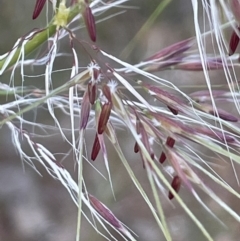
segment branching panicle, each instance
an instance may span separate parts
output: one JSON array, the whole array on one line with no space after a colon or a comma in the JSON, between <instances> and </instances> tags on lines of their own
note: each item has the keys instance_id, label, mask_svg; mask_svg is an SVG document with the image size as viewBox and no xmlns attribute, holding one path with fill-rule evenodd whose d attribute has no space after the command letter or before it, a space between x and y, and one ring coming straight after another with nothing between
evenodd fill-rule
<instances>
[{"instance_id":1,"label":"branching panicle","mask_svg":"<svg viewBox=\"0 0 240 241\"><path fill-rule=\"evenodd\" d=\"M12 99L0 105L1 123L9 128L12 142L22 160L36 170L35 163L40 162L49 174L62 183L79 209L77 232L77 241L80 236L81 215L85 217L96 231L100 233L95 222L98 221L111 238L115 239L106 224L110 226L127 241L136 239L110 210L94 196L88 193L84 177L84 161L91 162L102 156L111 188L114 197L114 181L111 177L109 150L114 149L127 172L149 209L166 239L173 240L165 214L162 198L179 204L208 240L213 240L206 227L198 219L186 204L182 190L192 196L210 214L219 221L216 214L203 202L200 190L206 194L239 223L240 216L217 195L215 189L205 179L214 183L235 197L240 198L240 194L221 178L214 169L220 159L232 165L234 174L238 183L235 165L240 165L239 86L237 69L239 65L239 56L237 49L239 42L240 0L201 0L192 0L196 36L169 46L134 64L128 63L104 51L97 42L96 25L102 14L113 8L126 8L127 0L104 1L100 0L89 0L63 1L52 1L54 16L46 28L35 30L18 39L11 50L0 58L0 74L11 71L10 84L0 84L0 94L7 96L12 95ZM50 130L58 131L71 150L65 156L73 152L78 168L78 182L75 181L57 156L36 140L34 132L35 128L44 130L45 135ZM119 125L127 130L134 140L130 152L142 161L148 184L153 193L154 204L144 190L133 171L119 141ZM206 83L200 90L184 91L178 80L174 82L159 77L165 69L171 74L177 71L187 78L189 72L202 72ZM54 77L54 65L56 58L63 56L60 46L60 40L68 38L72 60L71 75L67 78L57 82ZM43 89L26 86L24 80L24 68L29 65L33 67L41 65L45 66ZM33 110L37 112L42 109L47 110L54 122L54 127L26 120L24 114ZM201 32L199 21L199 5L204 9L210 28L209 32ZM89 128L94 129L95 136L91 144L90 159L84 148ZM90 38L96 45L87 42L88 37L76 34L81 28L73 29L73 23L85 25ZM224 74L224 84L213 85L210 76L211 71ZM33 19L37 18L43 9L46 1L37 0L33 13ZM56 112L57 108L70 121L70 130L63 128L59 117ZM39 48L44 42L48 43L43 53L34 59L29 59L28 55ZM15 69L21 68L22 83L18 87L14 81ZM215 50L208 52L204 42L209 35ZM81 57L84 52L90 64L82 67ZM33 153L28 155L22 144L24 139ZM199 88L193 79L189 79L190 88ZM226 24L230 29L231 36L224 37ZM82 204L88 208L92 217L83 211ZM227 109L225 103L230 103L232 107ZM79 45L82 51L75 47Z\"/></svg>"}]
</instances>

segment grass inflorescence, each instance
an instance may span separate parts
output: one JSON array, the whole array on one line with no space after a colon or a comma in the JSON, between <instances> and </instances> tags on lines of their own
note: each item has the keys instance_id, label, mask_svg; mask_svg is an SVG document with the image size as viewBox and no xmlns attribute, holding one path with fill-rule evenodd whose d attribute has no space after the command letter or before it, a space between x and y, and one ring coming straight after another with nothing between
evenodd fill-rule
<instances>
[{"instance_id":1,"label":"grass inflorescence","mask_svg":"<svg viewBox=\"0 0 240 241\"><path fill-rule=\"evenodd\" d=\"M51 1L53 8L53 18L44 29L36 29L18 39L12 49L0 58L0 74L11 71L10 85L0 84L2 95L13 95L13 100L1 105L1 125L7 125L11 134L12 142L22 160L35 169L35 161L40 162L51 176L62 183L79 209L76 240L80 239L81 215L85 217L97 232L109 240L116 239L109 229L111 227L126 240L137 240L138 238L93 194L88 193L87 184L84 180L84 161L91 162L102 156L104 161L113 195L114 191L110 168L109 149L115 150L126 171L148 207L166 240L173 240L162 200L168 199L179 204L201 231L207 240L214 240L208 230L185 202L181 192L182 187L211 215L218 221L224 224L204 201L201 196L203 192L234 218L236 222L240 222L240 216L235 210L221 199L221 195L216 193L209 182L213 182L231 195L240 198L239 192L231 187L214 169L215 165L219 165L219 159L232 165L233 178L238 182L238 174L234 168L240 164L239 147L240 142L239 113L239 83L237 77L237 69L239 65L239 56L236 52L240 37L239 29L240 9L240 0L220 1L191 0L196 36L171 45L134 64L122 60L103 50L97 43L97 20L101 19L101 14L115 7L122 8L132 1L126 0L103 1L97 0L89 1L85 0L63 1ZM46 130L57 129L63 138L69 145L73 154L75 163L78 167L78 181L74 180L62 162L43 144L36 142L34 134L27 131L24 126L32 127ZM150 198L132 169L119 141L119 126L126 129L135 141L131 152L138 156L153 194ZM206 82L205 89L191 91L187 93L181 90L180 86L160 77L163 70L189 72L202 72ZM68 38L72 56L71 74L65 83L55 88L52 87L53 66L57 57L62 55L59 49L60 41L64 38ZM14 74L17 68L21 69L22 80L24 79L24 67L45 65L45 89L26 86L24 80L22 86L14 86ZM55 123L55 127L29 121L23 117L31 110L38 110L45 107ZM71 127L71 139L67 137L65 131L61 126L59 118L56 114L56 109L60 109L64 115L68 117ZM215 87L211 83L210 71L222 71L225 75L226 83ZM91 124L94 131L90 158L84 149L87 130ZM207 32L201 32L199 6L204 8L204 15L211 29ZM77 34L81 29L72 27L74 23L84 23L87 29L87 40L79 38ZM80 66L79 55L76 45L84 49L89 62L88 66ZM48 44L43 55L29 60L28 55L39 48L44 42ZM38 17L47 1L37 0L33 14L33 20ZM208 36L212 39L216 48L211 52L206 51L205 40ZM27 142L32 151L31 155L23 150L21 139ZM233 111L226 109L222 103L231 103ZM104 228L106 232L99 232L96 221ZM82 210L84 204L90 211L91 215ZM230 36L226 36L226 28L231 31Z\"/></svg>"}]
</instances>

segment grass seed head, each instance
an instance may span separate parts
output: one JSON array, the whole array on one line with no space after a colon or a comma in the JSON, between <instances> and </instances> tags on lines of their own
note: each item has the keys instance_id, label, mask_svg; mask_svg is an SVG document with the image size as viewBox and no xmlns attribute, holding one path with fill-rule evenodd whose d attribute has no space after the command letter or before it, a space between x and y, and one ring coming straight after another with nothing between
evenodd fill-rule
<instances>
[{"instance_id":1,"label":"grass seed head","mask_svg":"<svg viewBox=\"0 0 240 241\"><path fill-rule=\"evenodd\" d=\"M240 33L236 33L235 29L234 31L233 29L232 34L230 39L229 48L229 54L230 56L234 54L238 46L239 42L240 38L239 40L239 35ZM239 28L238 29L239 31Z\"/></svg>"},{"instance_id":2,"label":"grass seed head","mask_svg":"<svg viewBox=\"0 0 240 241\"><path fill-rule=\"evenodd\" d=\"M92 11L88 4L87 4L84 9L83 12L83 18L85 22L86 28L87 28L90 39L94 42L96 42L96 27L94 15L93 16Z\"/></svg>"},{"instance_id":3,"label":"grass seed head","mask_svg":"<svg viewBox=\"0 0 240 241\"><path fill-rule=\"evenodd\" d=\"M32 19L36 19L40 14L46 2L46 0L36 0L36 1L33 14L32 17Z\"/></svg>"},{"instance_id":4,"label":"grass seed head","mask_svg":"<svg viewBox=\"0 0 240 241\"><path fill-rule=\"evenodd\" d=\"M103 134L103 133L105 130L110 116L112 107L112 103L111 102L107 102L103 104L99 119L98 124L98 134Z\"/></svg>"},{"instance_id":5,"label":"grass seed head","mask_svg":"<svg viewBox=\"0 0 240 241\"><path fill-rule=\"evenodd\" d=\"M171 185L176 192L179 192L181 184L181 180L179 176L176 175L173 179ZM174 196L170 190L168 196L170 200L174 198Z\"/></svg>"},{"instance_id":6,"label":"grass seed head","mask_svg":"<svg viewBox=\"0 0 240 241\"><path fill-rule=\"evenodd\" d=\"M94 141L92 148L91 157L91 158L94 162L97 157L99 153L100 149L100 144L98 136L98 134L96 133Z\"/></svg>"}]
</instances>

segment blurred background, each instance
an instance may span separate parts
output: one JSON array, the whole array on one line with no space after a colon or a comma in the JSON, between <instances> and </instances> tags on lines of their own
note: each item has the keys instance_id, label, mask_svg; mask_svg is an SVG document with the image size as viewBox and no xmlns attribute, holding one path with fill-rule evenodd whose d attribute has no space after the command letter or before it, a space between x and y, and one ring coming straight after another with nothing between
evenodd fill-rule
<instances>
[{"instance_id":1,"label":"blurred background","mask_svg":"<svg viewBox=\"0 0 240 241\"><path fill-rule=\"evenodd\" d=\"M23 165L12 144L9 130L4 125L0 131L1 135L0 144L0 241L67 241L75 240L77 213L77 209L64 187L57 181L51 178L41 165L35 163L40 175L27 165ZM133 51L123 55L123 51L157 7L161 1L157 0L132 0L127 4L134 7L121 14L102 22L97 25L97 45L107 52L135 64L163 48L179 41L195 35L194 30L191 1L187 0L172 1L154 23L141 37L135 44ZM88 163L84 163L84 175L88 191L109 207L118 218L138 235L137 240L141 241L148 240L152 241L165 240L146 204L132 183L115 152L109 149L110 168L116 200L114 200L109 183L91 167ZM37 20L33 21L32 16L35 0L9 0L1 1L0 14L1 18L0 25L0 54L3 54L10 49L18 38L33 29L46 26L45 10ZM202 199L226 225L226 228L208 214L192 197L183 186L180 193L186 203L207 228L216 241L239 240L239 225L209 198L200 192ZM162 197L162 202L173 239L177 241L200 241L206 240L175 200L170 202ZM120 142L130 164L145 190L152 199L150 187L139 156L133 152L134 143L129 133L125 129L119 128L118 133ZM158 74L178 85L195 84L204 84L204 79L202 73L196 73L176 71L164 71ZM60 135L36 139L58 156L62 153L68 153L70 146L62 140ZM99 241L104 240L83 218L82 231L82 241ZM230 165L225 165L219 171L220 176L239 191ZM219 193L213 182L209 184L236 212L240 212L239 201L222 191ZM27 114L26 118L47 124L54 124L45 111L33 112ZM54 68L58 69L71 68L72 58L67 56L56 61ZM70 154L63 160L63 164L76 179L76 172L72 155ZM65 82L69 77L70 71L65 71L53 75L54 86ZM36 86L44 88L44 77L34 78L26 77L25 84ZM107 177L107 173L100 154L98 158L93 164L101 173ZM86 146L89 154L93 144L94 132L90 128L87 132ZM224 83L224 75L218 73L211 73L214 83ZM25 72L30 75L44 73L44 68L29 69ZM62 126L70 128L70 119L64 116L59 119ZM61 42L61 47L65 53L69 52L69 43L67 39ZM84 66L90 61L83 56L79 56L80 66ZM80 38L89 41L87 33L84 28L79 34ZM0 82L9 83L9 73L0 77ZM20 85L21 79L17 71L15 78L16 84ZM119 240L124 240L114 232L112 234ZM6 102L6 96L0 98L2 103ZM108 11L104 16L111 15ZM186 88L186 92L193 91ZM27 152L27 145L23 142ZM117 13L116 8L112 14Z\"/></svg>"}]
</instances>

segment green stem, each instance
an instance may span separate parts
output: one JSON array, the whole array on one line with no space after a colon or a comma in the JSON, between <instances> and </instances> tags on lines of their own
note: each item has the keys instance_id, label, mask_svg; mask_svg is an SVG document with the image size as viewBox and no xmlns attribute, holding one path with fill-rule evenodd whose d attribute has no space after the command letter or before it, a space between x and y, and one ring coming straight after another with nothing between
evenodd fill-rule
<instances>
[{"instance_id":1,"label":"green stem","mask_svg":"<svg viewBox=\"0 0 240 241\"><path fill-rule=\"evenodd\" d=\"M38 33L31 39L25 44L24 48L24 52L26 56L33 52L34 51L38 48L45 42L47 41L49 37L53 36L56 32L57 30L56 25L52 24L54 23L54 17L53 19L45 29ZM78 4L70 9L69 16L67 22L68 23L70 23L73 19L80 12ZM21 53L21 46L19 46L17 50L13 56L7 67L8 68L14 65L18 60ZM6 59L0 60L0 70L1 70L5 63Z\"/></svg>"}]
</instances>

